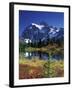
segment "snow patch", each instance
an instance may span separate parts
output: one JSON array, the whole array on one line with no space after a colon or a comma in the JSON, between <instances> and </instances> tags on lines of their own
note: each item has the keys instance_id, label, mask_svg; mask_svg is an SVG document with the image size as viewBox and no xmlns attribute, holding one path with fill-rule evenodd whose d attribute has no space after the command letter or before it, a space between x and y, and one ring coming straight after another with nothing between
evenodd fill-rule
<instances>
[{"instance_id":1,"label":"snow patch","mask_svg":"<svg viewBox=\"0 0 72 90\"><path fill-rule=\"evenodd\" d=\"M59 30L56 30L56 32L59 32Z\"/></svg>"},{"instance_id":2,"label":"snow patch","mask_svg":"<svg viewBox=\"0 0 72 90\"><path fill-rule=\"evenodd\" d=\"M52 28L50 28L50 33L54 32L54 29Z\"/></svg>"},{"instance_id":3,"label":"snow patch","mask_svg":"<svg viewBox=\"0 0 72 90\"><path fill-rule=\"evenodd\" d=\"M45 25L40 25L33 23L31 24L34 25L39 29L41 30L44 26Z\"/></svg>"},{"instance_id":4,"label":"snow patch","mask_svg":"<svg viewBox=\"0 0 72 90\"><path fill-rule=\"evenodd\" d=\"M26 43L28 43L31 42L29 43L33 42L29 39L24 39L25 44Z\"/></svg>"}]
</instances>

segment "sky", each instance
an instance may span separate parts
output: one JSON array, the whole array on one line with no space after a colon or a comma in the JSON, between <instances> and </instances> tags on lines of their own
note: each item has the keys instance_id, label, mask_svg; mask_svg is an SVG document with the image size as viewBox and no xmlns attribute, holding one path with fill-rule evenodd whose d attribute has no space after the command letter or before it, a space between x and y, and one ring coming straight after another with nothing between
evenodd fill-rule
<instances>
[{"instance_id":1,"label":"sky","mask_svg":"<svg viewBox=\"0 0 72 90\"><path fill-rule=\"evenodd\" d=\"M46 22L49 26L54 26L58 28L63 27L64 27L64 13L62 12L51 12L37 11L30 11L20 10L19 13L19 32L20 34L24 31L26 27L32 23L40 24L38 23L42 22Z\"/></svg>"}]
</instances>

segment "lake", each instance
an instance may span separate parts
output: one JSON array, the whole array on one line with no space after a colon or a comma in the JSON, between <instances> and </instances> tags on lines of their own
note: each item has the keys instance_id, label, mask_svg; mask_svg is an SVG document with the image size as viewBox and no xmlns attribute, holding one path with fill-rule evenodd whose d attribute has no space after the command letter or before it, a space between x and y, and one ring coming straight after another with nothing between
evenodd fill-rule
<instances>
[{"instance_id":1,"label":"lake","mask_svg":"<svg viewBox=\"0 0 72 90\"><path fill-rule=\"evenodd\" d=\"M64 55L57 53L49 55L49 53L39 51L27 52L28 51L20 53L20 58L25 58L30 60L34 58L34 59L37 58L40 60L51 60L49 59L54 60L63 60L64 59Z\"/></svg>"}]
</instances>

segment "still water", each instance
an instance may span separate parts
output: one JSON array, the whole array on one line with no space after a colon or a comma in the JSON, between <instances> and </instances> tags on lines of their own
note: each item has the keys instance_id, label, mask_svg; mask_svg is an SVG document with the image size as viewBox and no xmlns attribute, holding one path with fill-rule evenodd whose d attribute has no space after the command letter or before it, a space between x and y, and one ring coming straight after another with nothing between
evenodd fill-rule
<instances>
[{"instance_id":1,"label":"still water","mask_svg":"<svg viewBox=\"0 0 72 90\"><path fill-rule=\"evenodd\" d=\"M30 60L33 58L38 58L40 60L51 60L49 59L54 60L63 60L64 59L64 55L57 53L49 55L49 54L45 52L35 51L33 52L28 52L20 53L20 58L26 58Z\"/></svg>"}]
</instances>

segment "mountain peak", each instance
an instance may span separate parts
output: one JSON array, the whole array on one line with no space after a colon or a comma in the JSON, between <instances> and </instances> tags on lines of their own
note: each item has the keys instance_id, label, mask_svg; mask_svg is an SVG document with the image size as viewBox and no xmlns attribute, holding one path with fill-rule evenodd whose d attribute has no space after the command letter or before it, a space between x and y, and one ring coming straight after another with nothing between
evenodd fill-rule
<instances>
[{"instance_id":1,"label":"mountain peak","mask_svg":"<svg viewBox=\"0 0 72 90\"><path fill-rule=\"evenodd\" d=\"M26 42L30 41L30 40L34 43L35 42L39 42L41 40L42 41L46 41L54 39L53 40L55 39L56 40L62 39L63 41L64 29L65 28L58 28L53 26L49 26L49 25L43 22L39 24L33 23L32 23L28 26L26 27L22 34L22 38L25 39L22 41L26 40Z\"/></svg>"},{"instance_id":2,"label":"mountain peak","mask_svg":"<svg viewBox=\"0 0 72 90\"><path fill-rule=\"evenodd\" d=\"M35 23L32 23L32 25L33 25L39 29L41 30L44 26L45 25L39 25Z\"/></svg>"}]
</instances>

